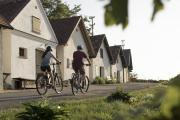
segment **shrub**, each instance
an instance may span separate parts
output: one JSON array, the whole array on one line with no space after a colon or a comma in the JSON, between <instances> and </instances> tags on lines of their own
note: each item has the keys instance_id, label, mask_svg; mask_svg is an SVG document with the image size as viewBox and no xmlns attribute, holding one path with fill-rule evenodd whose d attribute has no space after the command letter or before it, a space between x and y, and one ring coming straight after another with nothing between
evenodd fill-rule
<instances>
[{"instance_id":1,"label":"shrub","mask_svg":"<svg viewBox=\"0 0 180 120\"><path fill-rule=\"evenodd\" d=\"M35 103L37 104L29 103L24 104L25 107L25 111L20 113L16 114L16 118L20 119L21 120L54 120L65 119L69 117L69 112L64 109L63 109L59 106L55 107L51 107L50 105L45 102L40 102L42 103Z\"/></svg>"},{"instance_id":2,"label":"shrub","mask_svg":"<svg viewBox=\"0 0 180 120\"><path fill-rule=\"evenodd\" d=\"M105 84L105 79L102 79L104 78L97 76L99 77L96 77L92 84Z\"/></svg>"},{"instance_id":3,"label":"shrub","mask_svg":"<svg viewBox=\"0 0 180 120\"><path fill-rule=\"evenodd\" d=\"M116 92L112 93L111 95L107 97L107 101L109 102L116 101L118 100L126 103L130 103L131 101L131 96L127 93L126 93L119 89L117 89Z\"/></svg>"},{"instance_id":4,"label":"shrub","mask_svg":"<svg viewBox=\"0 0 180 120\"><path fill-rule=\"evenodd\" d=\"M114 79L111 80L105 79L105 84L115 84L116 82L116 80Z\"/></svg>"}]
</instances>

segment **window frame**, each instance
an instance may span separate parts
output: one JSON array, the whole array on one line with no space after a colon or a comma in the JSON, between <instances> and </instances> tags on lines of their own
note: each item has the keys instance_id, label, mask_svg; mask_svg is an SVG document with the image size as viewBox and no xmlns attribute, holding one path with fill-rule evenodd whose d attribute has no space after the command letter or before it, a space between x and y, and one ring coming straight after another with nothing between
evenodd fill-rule
<instances>
[{"instance_id":1,"label":"window frame","mask_svg":"<svg viewBox=\"0 0 180 120\"><path fill-rule=\"evenodd\" d=\"M100 57L103 58L104 57L103 54L103 50L104 49L100 48Z\"/></svg>"},{"instance_id":2,"label":"window frame","mask_svg":"<svg viewBox=\"0 0 180 120\"><path fill-rule=\"evenodd\" d=\"M27 59L27 48L21 47L19 47L19 58L22 58Z\"/></svg>"},{"instance_id":3,"label":"window frame","mask_svg":"<svg viewBox=\"0 0 180 120\"><path fill-rule=\"evenodd\" d=\"M39 34L41 33L41 22L40 18L33 16L32 17L32 32ZM37 29L35 24L36 22L40 22L37 24L39 24L38 29Z\"/></svg>"}]
</instances>

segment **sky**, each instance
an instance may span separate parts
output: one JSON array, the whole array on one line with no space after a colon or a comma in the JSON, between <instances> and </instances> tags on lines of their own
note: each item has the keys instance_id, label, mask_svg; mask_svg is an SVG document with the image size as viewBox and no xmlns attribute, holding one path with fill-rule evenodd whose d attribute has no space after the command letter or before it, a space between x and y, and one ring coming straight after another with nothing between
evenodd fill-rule
<instances>
[{"instance_id":1,"label":"sky","mask_svg":"<svg viewBox=\"0 0 180 120\"><path fill-rule=\"evenodd\" d=\"M133 73L136 73L140 79L148 79L163 80L167 80L175 76L180 73L180 30L180 0L172 0L168 1L165 5L165 9L157 14L153 23L150 19L152 14L152 0L129 0L129 23L128 27L123 31L121 25L107 27L104 23L104 6L108 0L101 1L103 0L61 0L70 5L70 7L81 4L81 10L78 15L87 16L95 16L94 20L95 24L94 29L94 34L96 35L101 34L105 34L107 38L109 45L121 45L121 40L125 40L125 49L131 49L132 58L133 66Z\"/></svg>"}]
</instances>

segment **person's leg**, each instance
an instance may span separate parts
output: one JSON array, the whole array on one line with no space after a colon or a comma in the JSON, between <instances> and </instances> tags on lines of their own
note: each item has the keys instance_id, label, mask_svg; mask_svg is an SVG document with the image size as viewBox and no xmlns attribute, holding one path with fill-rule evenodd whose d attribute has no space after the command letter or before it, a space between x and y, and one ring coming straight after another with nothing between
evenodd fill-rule
<instances>
[{"instance_id":1,"label":"person's leg","mask_svg":"<svg viewBox=\"0 0 180 120\"><path fill-rule=\"evenodd\" d=\"M81 77L82 83L82 88L84 88L84 86L85 82L84 84L85 78L85 71L84 66L81 66L79 70L80 70Z\"/></svg>"},{"instance_id":2,"label":"person's leg","mask_svg":"<svg viewBox=\"0 0 180 120\"><path fill-rule=\"evenodd\" d=\"M49 75L50 75L49 83L53 82L52 83L53 86L54 84L54 78L52 73L51 70L50 66L47 66L47 70Z\"/></svg>"}]
</instances>

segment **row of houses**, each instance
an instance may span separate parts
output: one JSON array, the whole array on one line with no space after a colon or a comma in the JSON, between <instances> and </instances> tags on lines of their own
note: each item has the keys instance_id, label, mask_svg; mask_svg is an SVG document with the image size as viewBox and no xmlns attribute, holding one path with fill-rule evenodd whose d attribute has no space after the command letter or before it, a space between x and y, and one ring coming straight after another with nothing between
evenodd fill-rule
<instances>
[{"instance_id":1,"label":"row of houses","mask_svg":"<svg viewBox=\"0 0 180 120\"><path fill-rule=\"evenodd\" d=\"M97 76L110 79L115 79L120 82L127 82L129 74L132 70L132 62L131 53L130 49L122 49L121 45L113 46L109 46L108 41L105 34L90 36L88 35L85 27L84 22L81 16L77 16L51 21L49 21L43 8L40 0L5 0L0 2L0 89L8 88L11 89L22 87L22 83L26 83L28 82L34 84L34 80L36 79L36 75L40 72L39 68L41 61L41 57L43 52L47 46L51 46L53 50L53 54L63 62L60 67L62 74L63 80L67 80L71 78L71 73L73 73L72 65L72 54L76 49L77 45L82 45L86 54L89 55L92 64L90 67L86 67L86 74L89 76L90 80L94 80Z\"/></svg>"}]
</instances>

